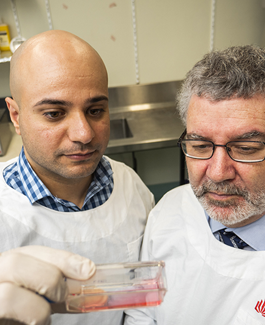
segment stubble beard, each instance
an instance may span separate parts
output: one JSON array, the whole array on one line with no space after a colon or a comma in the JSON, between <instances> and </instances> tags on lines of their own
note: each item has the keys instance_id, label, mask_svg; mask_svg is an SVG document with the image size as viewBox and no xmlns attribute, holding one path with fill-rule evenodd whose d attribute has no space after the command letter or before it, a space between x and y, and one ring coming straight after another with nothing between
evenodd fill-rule
<instances>
[{"instance_id":1,"label":"stubble beard","mask_svg":"<svg viewBox=\"0 0 265 325\"><path fill-rule=\"evenodd\" d=\"M28 154L26 155L28 160L32 167L32 160L35 166L37 165L41 168L37 170L33 168L40 178L43 176L52 177L54 181L55 179L61 183L62 179L67 180L80 180L85 178L89 178L94 172L102 156L98 154L98 147L96 147L95 152L95 156L90 159L86 161L77 161L72 163L65 166L61 161L64 155L70 154L74 152L81 152L86 150L85 146L77 145L70 149L58 149L54 152L52 157L48 157L41 155L36 155L35 150L30 147ZM25 147L24 149L26 154Z\"/></svg>"},{"instance_id":2,"label":"stubble beard","mask_svg":"<svg viewBox=\"0 0 265 325\"><path fill-rule=\"evenodd\" d=\"M262 214L265 210L265 191L260 189L254 189L251 193L245 188L240 187L225 181L220 183L215 183L209 180L208 180L199 186L194 186L191 182L191 186L195 195L209 216L213 219L225 225L233 225L246 220L253 216ZM213 200L206 195L208 192L212 192L235 195L235 197L230 199L231 200L223 201Z\"/></svg>"}]
</instances>

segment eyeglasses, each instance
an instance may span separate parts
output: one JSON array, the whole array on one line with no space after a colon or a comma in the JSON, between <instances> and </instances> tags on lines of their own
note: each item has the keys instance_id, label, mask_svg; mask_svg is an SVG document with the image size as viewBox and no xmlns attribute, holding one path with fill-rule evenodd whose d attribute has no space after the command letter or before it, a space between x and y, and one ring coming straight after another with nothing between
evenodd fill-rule
<instances>
[{"instance_id":1,"label":"eyeglasses","mask_svg":"<svg viewBox=\"0 0 265 325\"><path fill-rule=\"evenodd\" d=\"M213 155L216 147L224 147L228 154L231 159L237 162L250 163L260 162L265 160L265 143L260 141L232 141L227 143L223 145L214 144L212 141L195 139L184 139L186 135L186 129L182 134L178 141L178 144L182 149L185 155L186 156L191 158L205 160L210 159Z\"/></svg>"}]
</instances>

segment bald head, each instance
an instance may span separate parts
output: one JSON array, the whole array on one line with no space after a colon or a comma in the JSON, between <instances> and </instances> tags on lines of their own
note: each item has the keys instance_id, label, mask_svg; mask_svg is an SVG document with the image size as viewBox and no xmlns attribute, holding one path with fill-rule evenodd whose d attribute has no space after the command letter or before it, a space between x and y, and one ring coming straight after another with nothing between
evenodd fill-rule
<instances>
[{"instance_id":1,"label":"bald head","mask_svg":"<svg viewBox=\"0 0 265 325\"><path fill-rule=\"evenodd\" d=\"M69 70L74 71L82 78L82 74L83 68L91 67L91 74L100 74L107 84L107 72L104 63L99 55L88 43L76 36L66 31L52 30L37 35L24 42L14 53L11 60L10 71L10 88L12 96L19 106L20 105L22 96L33 76L39 73L39 81L43 78L48 78L44 72L48 69L57 69L63 71L67 74Z\"/></svg>"},{"instance_id":2,"label":"bald head","mask_svg":"<svg viewBox=\"0 0 265 325\"><path fill-rule=\"evenodd\" d=\"M61 31L48 31L32 38L21 45L15 52L11 62L11 90L13 98L6 97L6 102L10 112L10 116L17 133L22 137L23 146L26 157L35 172L49 189L53 193L57 196L82 206L84 189L90 184L94 172L108 144L110 129L110 124L108 102L108 86L106 69L102 60L98 54L89 44L77 37L67 32ZM75 189L70 196L66 193L64 184L71 184Z\"/></svg>"}]
</instances>

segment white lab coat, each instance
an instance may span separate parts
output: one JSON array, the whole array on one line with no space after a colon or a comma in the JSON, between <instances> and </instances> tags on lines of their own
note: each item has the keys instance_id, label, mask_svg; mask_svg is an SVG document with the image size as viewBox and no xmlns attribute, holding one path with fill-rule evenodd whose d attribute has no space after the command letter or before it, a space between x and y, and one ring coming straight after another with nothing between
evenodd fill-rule
<instances>
[{"instance_id":1,"label":"white lab coat","mask_svg":"<svg viewBox=\"0 0 265 325\"><path fill-rule=\"evenodd\" d=\"M164 302L158 307L127 311L128 315L125 324L149 325L153 324L164 325L250 325L265 324L265 283L265 251L258 252L239 250L225 245L217 240L212 234L202 207L192 192L190 185L185 185L171 191L164 196L150 214L145 234L142 252L142 260L164 260L166 264L166 270L168 289Z\"/></svg>"},{"instance_id":2,"label":"white lab coat","mask_svg":"<svg viewBox=\"0 0 265 325\"><path fill-rule=\"evenodd\" d=\"M132 262L139 260L139 252L147 217L154 204L153 196L134 171L123 164L112 160L108 158L113 171L114 183L113 191L109 199L102 205L94 209L80 212L58 212L37 204L31 205L27 197L8 186L3 179L2 170L14 160L0 164L0 251L5 251L16 247L30 245L42 245L73 252L89 258L96 263ZM52 324L61 325L87 324L92 325L117 325L121 323L123 315L122 311L112 311L108 312L93 312L88 314L60 315L52 315Z\"/></svg>"}]
</instances>

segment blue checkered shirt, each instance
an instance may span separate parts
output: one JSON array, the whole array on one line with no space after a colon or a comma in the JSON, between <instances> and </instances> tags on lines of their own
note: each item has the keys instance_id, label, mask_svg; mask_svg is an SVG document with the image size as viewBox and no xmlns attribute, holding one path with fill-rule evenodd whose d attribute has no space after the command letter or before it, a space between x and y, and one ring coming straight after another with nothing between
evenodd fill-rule
<instances>
[{"instance_id":1,"label":"blue checkered shirt","mask_svg":"<svg viewBox=\"0 0 265 325\"><path fill-rule=\"evenodd\" d=\"M3 173L4 178L7 184L14 189L23 194L27 197L32 205L36 203L40 204L48 208L59 211L66 212L82 211L95 208L105 203L111 195L113 188L113 173L109 161L104 157L102 157L94 173L93 179L90 185L82 208L81 209L73 203L56 197L52 194L35 173L27 160L23 148L22 149L17 161L6 168Z\"/></svg>"}]
</instances>

